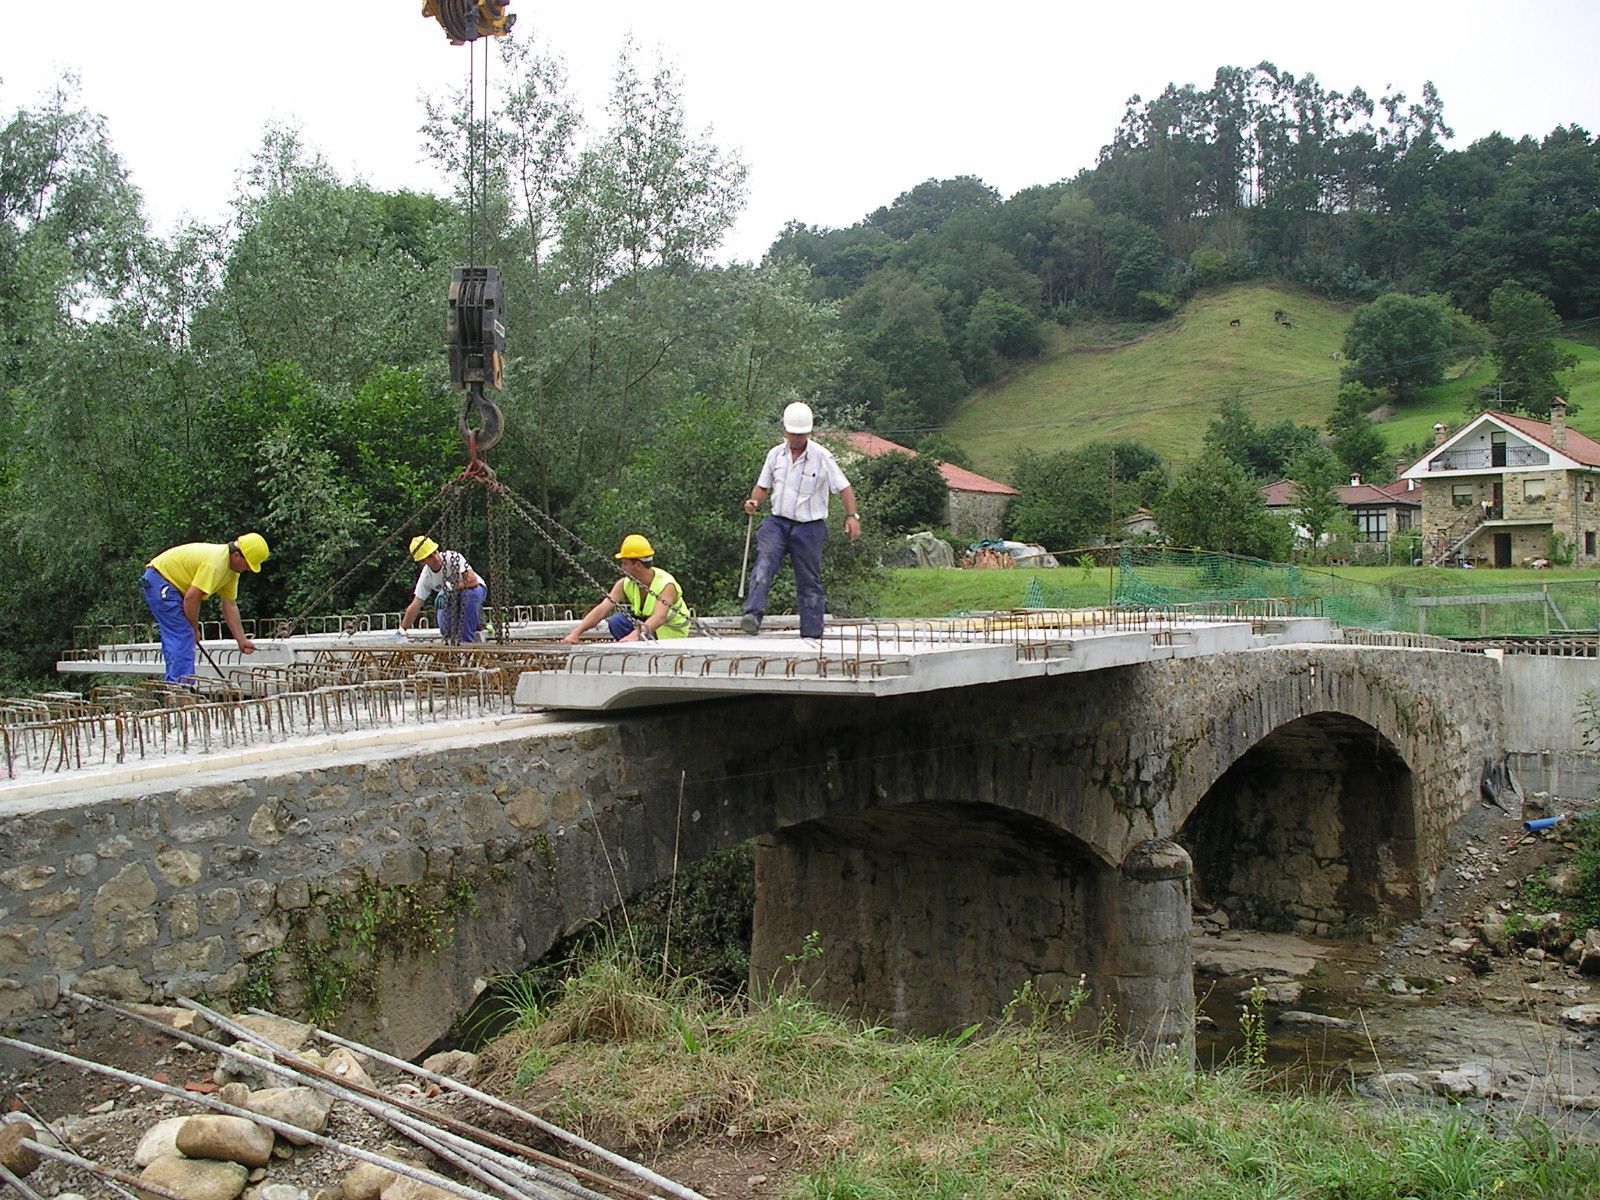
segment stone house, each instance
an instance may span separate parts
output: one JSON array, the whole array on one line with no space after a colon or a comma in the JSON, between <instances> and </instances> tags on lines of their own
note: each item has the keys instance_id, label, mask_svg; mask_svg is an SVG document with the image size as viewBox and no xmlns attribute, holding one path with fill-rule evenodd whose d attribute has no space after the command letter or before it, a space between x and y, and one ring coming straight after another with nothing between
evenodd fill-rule
<instances>
[{"instance_id":1,"label":"stone house","mask_svg":"<svg viewBox=\"0 0 1600 1200\"><path fill-rule=\"evenodd\" d=\"M1357 542L1380 544L1417 525L1422 507L1419 488L1403 478L1386 485L1365 484L1358 475L1353 475L1348 484L1335 488L1336 496L1355 526ZM1269 511L1293 517L1298 511L1295 483L1290 480L1280 480L1262 488L1263 501Z\"/></svg>"},{"instance_id":2,"label":"stone house","mask_svg":"<svg viewBox=\"0 0 1600 1200\"><path fill-rule=\"evenodd\" d=\"M1498 567L1525 564L1570 549L1573 564L1591 565L1599 561L1600 509L1600 442L1566 427L1566 406L1559 398L1552 404L1550 422L1494 411L1481 412L1452 436L1441 423L1434 426L1435 446L1402 474L1404 479L1417 481L1421 492L1424 559L1430 563L1465 561Z\"/></svg>"},{"instance_id":3,"label":"stone house","mask_svg":"<svg viewBox=\"0 0 1600 1200\"><path fill-rule=\"evenodd\" d=\"M938 466L947 488L945 523L952 536L972 540L1003 537L1005 516L1011 497L1018 494L1015 488L942 461ZM869 459L894 453L915 457L915 451L866 431L854 430L845 432L833 438L823 434L825 440L842 440L849 454Z\"/></svg>"}]
</instances>

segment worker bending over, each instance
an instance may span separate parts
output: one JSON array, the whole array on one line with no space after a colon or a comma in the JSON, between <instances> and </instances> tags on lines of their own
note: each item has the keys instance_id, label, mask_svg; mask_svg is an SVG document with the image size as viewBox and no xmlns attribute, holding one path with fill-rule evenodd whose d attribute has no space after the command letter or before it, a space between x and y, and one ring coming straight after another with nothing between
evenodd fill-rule
<instances>
[{"instance_id":1,"label":"worker bending over","mask_svg":"<svg viewBox=\"0 0 1600 1200\"><path fill-rule=\"evenodd\" d=\"M623 541L615 557L623 574L606 597L596 604L562 640L575 645L586 631L605 621L613 639L622 642L639 640L683 638L689 633L689 615L674 576L653 564L653 547L643 535L629 534Z\"/></svg>"},{"instance_id":2,"label":"worker bending over","mask_svg":"<svg viewBox=\"0 0 1600 1200\"><path fill-rule=\"evenodd\" d=\"M461 553L453 550L441 550L437 542L426 535L417 535L409 544L410 557L422 567L410 602L400 618L400 633L404 634L413 624L423 603L431 596L435 598L437 624L443 639L451 642L472 643L477 641L482 607L486 594L486 586Z\"/></svg>"},{"instance_id":3,"label":"worker bending over","mask_svg":"<svg viewBox=\"0 0 1600 1200\"><path fill-rule=\"evenodd\" d=\"M159 629L166 683L177 682L195 674L195 649L200 640L199 612L202 601L216 595L220 600L223 619L243 655L254 653L255 645L243 632L236 602L239 575L246 570L257 574L270 552L262 535L249 531L230 543L186 543L166 549L149 561L141 579L144 599Z\"/></svg>"}]
</instances>

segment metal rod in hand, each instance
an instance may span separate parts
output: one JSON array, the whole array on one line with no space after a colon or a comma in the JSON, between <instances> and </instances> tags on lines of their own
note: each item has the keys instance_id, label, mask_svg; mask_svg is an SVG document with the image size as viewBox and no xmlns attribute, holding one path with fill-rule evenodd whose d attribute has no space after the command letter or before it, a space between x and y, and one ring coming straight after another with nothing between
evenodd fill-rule
<instances>
[{"instance_id":1,"label":"metal rod in hand","mask_svg":"<svg viewBox=\"0 0 1600 1200\"><path fill-rule=\"evenodd\" d=\"M744 553L741 567L739 587L737 597L741 600L745 598L748 563L751 541L753 531L754 513L748 514L747 527L747 533L744 548Z\"/></svg>"},{"instance_id":2,"label":"metal rod in hand","mask_svg":"<svg viewBox=\"0 0 1600 1200\"><path fill-rule=\"evenodd\" d=\"M209 651L204 645L202 641L197 640L196 645L207 660L217 672L219 678L226 682L228 678Z\"/></svg>"}]
</instances>

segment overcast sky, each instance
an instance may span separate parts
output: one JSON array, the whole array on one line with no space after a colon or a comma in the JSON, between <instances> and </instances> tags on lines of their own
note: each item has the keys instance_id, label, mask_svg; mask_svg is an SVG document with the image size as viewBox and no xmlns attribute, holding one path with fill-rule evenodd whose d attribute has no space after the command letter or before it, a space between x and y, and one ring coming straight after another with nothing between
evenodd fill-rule
<instances>
[{"instance_id":1,"label":"overcast sky","mask_svg":"<svg viewBox=\"0 0 1600 1200\"><path fill-rule=\"evenodd\" d=\"M1587 0L1345 2L1080 4L1067 0L970 4L816 0L798 5L668 0L513 0L518 36L533 36L566 59L575 95L598 128L618 50L628 32L677 68L690 124L741 155L750 169L748 205L725 248L731 258L758 259L787 219L827 226L849 225L923 179L975 174L1005 194L1070 175L1093 162L1134 93L1150 98L1170 82L1207 86L1220 65L1250 66L1264 59L1337 90L1398 88L1417 98L1426 79L1437 84L1459 147L1491 131L1540 136L1562 123L1600 132L1600 4ZM223 216L238 172L269 121L293 122L342 174L381 188L443 189L420 155L421 98L463 81L468 50L450 45L416 0L348 0L336 6L269 4L255 0L209 5L147 5L128 0L77 0L57 19L20 20L21 0L4 0L11 12L0 47L0 108L32 104L65 71L78 74L84 105L101 113L158 230L187 213L210 221Z\"/></svg>"}]
</instances>

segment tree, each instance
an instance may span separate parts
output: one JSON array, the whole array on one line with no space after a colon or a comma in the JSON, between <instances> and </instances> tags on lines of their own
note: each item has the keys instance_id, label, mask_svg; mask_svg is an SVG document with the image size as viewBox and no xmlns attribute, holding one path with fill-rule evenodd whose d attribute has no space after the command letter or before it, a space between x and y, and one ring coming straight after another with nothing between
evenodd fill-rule
<instances>
[{"instance_id":1,"label":"tree","mask_svg":"<svg viewBox=\"0 0 1600 1200\"><path fill-rule=\"evenodd\" d=\"M1012 364L1037 354L1043 343L1035 319L1026 308L988 288L980 296L967 321L961 341L961 359L968 383L976 385L992 380Z\"/></svg>"},{"instance_id":2,"label":"tree","mask_svg":"<svg viewBox=\"0 0 1600 1200\"><path fill-rule=\"evenodd\" d=\"M1207 450L1239 466L1264 482L1281 478L1288 463L1295 457L1319 444L1316 432L1312 427L1298 425L1286 418L1269 426L1258 426L1239 399L1235 397L1224 400L1206 430L1203 443Z\"/></svg>"},{"instance_id":3,"label":"tree","mask_svg":"<svg viewBox=\"0 0 1600 1200\"><path fill-rule=\"evenodd\" d=\"M862 505L885 533L902 533L944 524L948 490L935 460L924 456L890 453L867 460L854 472L859 478Z\"/></svg>"},{"instance_id":4,"label":"tree","mask_svg":"<svg viewBox=\"0 0 1600 1200\"><path fill-rule=\"evenodd\" d=\"M1552 398L1564 392L1558 376L1578 365L1577 356L1556 346L1554 335L1561 324L1550 301L1514 282L1506 282L1491 294L1489 306L1489 328L1494 340L1491 353L1497 365L1497 405L1503 409L1548 419Z\"/></svg>"},{"instance_id":5,"label":"tree","mask_svg":"<svg viewBox=\"0 0 1600 1200\"><path fill-rule=\"evenodd\" d=\"M1019 493L1008 508L1007 526L1015 538L1057 549L1073 549L1096 543L1110 530L1116 519L1138 507L1149 495L1152 472L1159 478L1159 455L1133 442L1105 443L1101 442L1046 454L1026 450L1019 456L1011 478Z\"/></svg>"},{"instance_id":6,"label":"tree","mask_svg":"<svg viewBox=\"0 0 1600 1200\"><path fill-rule=\"evenodd\" d=\"M1452 319L1446 305L1436 297L1413 297L1393 291L1356 310L1343 344L1343 352L1350 365L1341 372L1342 380L1360 382L1369 388L1387 388L1398 405L1414 400L1420 389L1441 382L1453 346Z\"/></svg>"},{"instance_id":7,"label":"tree","mask_svg":"<svg viewBox=\"0 0 1600 1200\"><path fill-rule=\"evenodd\" d=\"M1346 472L1370 480L1385 478L1387 449L1385 441L1366 415L1375 405L1375 397L1366 387L1356 383L1347 383L1340 388L1327 427L1331 440L1331 449Z\"/></svg>"},{"instance_id":8,"label":"tree","mask_svg":"<svg viewBox=\"0 0 1600 1200\"><path fill-rule=\"evenodd\" d=\"M931 458L937 462L945 463L968 470L974 470L973 461L968 453L942 432L928 435L917 442L915 448L920 455Z\"/></svg>"},{"instance_id":9,"label":"tree","mask_svg":"<svg viewBox=\"0 0 1600 1200\"><path fill-rule=\"evenodd\" d=\"M1257 481L1238 464L1212 456L1200 456L1173 481L1154 511L1161 530L1174 544L1280 561L1287 559L1290 542L1289 526L1266 510Z\"/></svg>"},{"instance_id":10,"label":"tree","mask_svg":"<svg viewBox=\"0 0 1600 1200\"><path fill-rule=\"evenodd\" d=\"M1335 490L1344 483L1342 465L1328 449L1318 446L1300 454L1288 465L1287 478L1293 481L1297 524L1305 529L1313 548L1319 545L1324 535L1343 517L1344 509Z\"/></svg>"}]
</instances>

